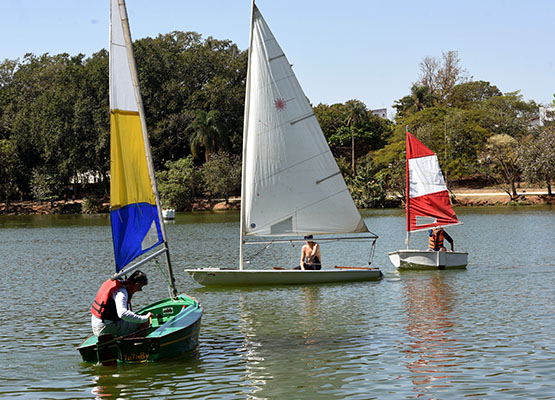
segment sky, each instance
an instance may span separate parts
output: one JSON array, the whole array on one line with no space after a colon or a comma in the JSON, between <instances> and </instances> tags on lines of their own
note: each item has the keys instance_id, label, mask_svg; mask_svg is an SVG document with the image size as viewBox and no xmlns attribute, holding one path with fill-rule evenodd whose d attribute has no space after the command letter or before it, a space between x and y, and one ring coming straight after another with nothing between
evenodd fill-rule
<instances>
[{"instance_id":1,"label":"sky","mask_svg":"<svg viewBox=\"0 0 555 400\"><path fill-rule=\"evenodd\" d=\"M410 93L410 86L419 79L421 60L427 56L441 58L442 53L452 50L458 51L461 65L472 79L488 81L504 92L520 91L524 99L547 105L555 99L555 1L548 0L257 0L257 5L291 63L302 87L313 105L341 103L354 98L363 101L369 109L387 108L390 118L394 115L393 103ZM22 58L28 52L36 55L65 53L90 55L108 46L109 0L0 0L0 60ZM133 40L178 31L193 31L222 40L230 39L242 50L248 48L251 0L126 0Z\"/></svg>"}]
</instances>

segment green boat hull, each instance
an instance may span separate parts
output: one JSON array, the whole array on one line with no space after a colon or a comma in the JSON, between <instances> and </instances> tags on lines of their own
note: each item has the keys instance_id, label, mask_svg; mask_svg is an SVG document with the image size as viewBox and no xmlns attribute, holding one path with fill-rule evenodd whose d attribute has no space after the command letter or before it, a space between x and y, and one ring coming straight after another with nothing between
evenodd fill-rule
<instances>
[{"instance_id":1,"label":"green boat hull","mask_svg":"<svg viewBox=\"0 0 555 400\"><path fill-rule=\"evenodd\" d=\"M169 298L149 305L139 310L137 314L145 314L151 311L155 316L152 321L152 325L148 330L126 337L114 338L110 335L101 337L100 342L96 335L89 336L78 348L84 362L108 364L119 362L128 363L152 362L161 359L179 356L193 350L197 347L203 309L199 302L184 294L180 294L176 299Z\"/></svg>"}]
</instances>

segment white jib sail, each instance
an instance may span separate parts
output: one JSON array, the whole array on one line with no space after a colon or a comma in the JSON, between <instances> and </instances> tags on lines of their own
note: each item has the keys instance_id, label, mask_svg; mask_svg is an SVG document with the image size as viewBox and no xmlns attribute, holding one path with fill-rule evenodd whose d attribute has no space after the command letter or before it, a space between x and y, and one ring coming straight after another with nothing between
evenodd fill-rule
<instances>
[{"instance_id":1,"label":"white jib sail","mask_svg":"<svg viewBox=\"0 0 555 400\"><path fill-rule=\"evenodd\" d=\"M292 70L291 66L258 9L254 5L251 38L248 93L245 114L246 121L244 163L244 233L248 235L281 235L368 232L367 228L352 199L312 109Z\"/></svg>"}]
</instances>

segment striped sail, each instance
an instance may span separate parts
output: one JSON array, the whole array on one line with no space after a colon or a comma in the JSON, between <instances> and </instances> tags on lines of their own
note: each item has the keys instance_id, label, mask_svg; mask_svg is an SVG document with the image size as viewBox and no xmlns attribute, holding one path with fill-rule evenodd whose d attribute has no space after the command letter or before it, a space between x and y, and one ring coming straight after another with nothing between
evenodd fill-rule
<instances>
[{"instance_id":1,"label":"striped sail","mask_svg":"<svg viewBox=\"0 0 555 400\"><path fill-rule=\"evenodd\" d=\"M141 117L143 113L128 27L124 0L110 0L110 39L109 60L110 92L111 188L111 211L110 215L117 272L140 255L163 243L163 237L153 182L149 167L150 152L145 124Z\"/></svg>"},{"instance_id":2,"label":"striped sail","mask_svg":"<svg viewBox=\"0 0 555 400\"><path fill-rule=\"evenodd\" d=\"M407 159L407 232L430 229L434 227L458 224L459 222L451 205L448 191L436 155L413 135L407 131L406 135Z\"/></svg>"},{"instance_id":3,"label":"striped sail","mask_svg":"<svg viewBox=\"0 0 555 400\"><path fill-rule=\"evenodd\" d=\"M253 3L253 9L245 115L242 198L242 234L255 236L367 232L367 228L352 199L314 113L293 71L289 62L257 7Z\"/></svg>"}]
</instances>

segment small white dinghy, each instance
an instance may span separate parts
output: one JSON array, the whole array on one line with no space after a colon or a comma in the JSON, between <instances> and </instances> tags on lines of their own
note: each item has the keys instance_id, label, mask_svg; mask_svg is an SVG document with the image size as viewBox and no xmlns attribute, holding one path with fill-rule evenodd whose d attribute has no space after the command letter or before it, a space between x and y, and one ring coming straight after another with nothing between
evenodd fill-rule
<instances>
[{"instance_id":1,"label":"small white dinghy","mask_svg":"<svg viewBox=\"0 0 555 400\"><path fill-rule=\"evenodd\" d=\"M370 233L353 201L313 111L292 69L291 65L253 1L252 10L244 122L239 269L224 269L210 268L185 270L199 283L206 286L275 285L375 280L383 276L379 269L366 267L339 268L316 270L256 269L244 270L243 249L247 237L265 237L273 243L278 238L309 235L366 233L366 240L376 241L377 236Z\"/></svg>"},{"instance_id":2,"label":"small white dinghy","mask_svg":"<svg viewBox=\"0 0 555 400\"><path fill-rule=\"evenodd\" d=\"M162 211L163 219L168 220L174 220L175 218L175 209L163 209Z\"/></svg>"},{"instance_id":3,"label":"small white dinghy","mask_svg":"<svg viewBox=\"0 0 555 400\"><path fill-rule=\"evenodd\" d=\"M468 262L468 252L434 251L410 249L410 232L425 231L433 228L461 224L458 220L450 202L449 195L439 164L436 154L434 153L409 132L407 127L406 136L406 143L407 193L406 204L407 226L407 250L399 250L388 254L390 260L396 268L417 270L426 269L465 269Z\"/></svg>"}]
</instances>

